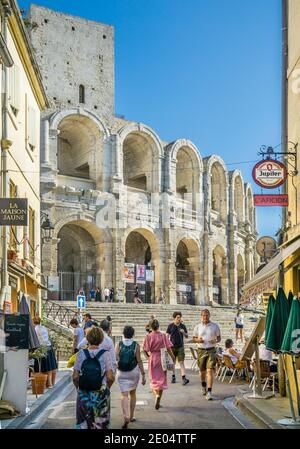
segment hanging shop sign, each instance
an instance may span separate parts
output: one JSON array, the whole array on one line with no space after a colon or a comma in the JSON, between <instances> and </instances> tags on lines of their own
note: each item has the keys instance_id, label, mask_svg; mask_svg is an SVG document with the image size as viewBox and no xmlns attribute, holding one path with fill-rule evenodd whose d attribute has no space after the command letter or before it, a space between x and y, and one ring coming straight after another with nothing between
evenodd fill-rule
<instances>
[{"instance_id":1,"label":"hanging shop sign","mask_svg":"<svg viewBox=\"0 0 300 449\"><path fill-rule=\"evenodd\" d=\"M276 188L280 186L286 182L287 176L287 171L286 166L282 163L278 161L270 159L266 159L257 163L254 167L252 173L253 178L256 183L260 186L264 188L271 189Z\"/></svg>"},{"instance_id":2,"label":"hanging shop sign","mask_svg":"<svg viewBox=\"0 0 300 449\"><path fill-rule=\"evenodd\" d=\"M0 226L28 226L28 199L24 198L0 198Z\"/></svg>"},{"instance_id":3,"label":"hanging shop sign","mask_svg":"<svg viewBox=\"0 0 300 449\"><path fill-rule=\"evenodd\" d=\"M289 195L283 194L274 195L272 194L268 194L264 195L254 195L254 205L257 206L277 206L286 207L289 205L288 196Z\"/></svg>"},{"instance_id":4,"label":"hanging shop sign","mask_svg":"<svg viewBox=\"0 0 300 449\"><path fill-rule=\"evenodd\" d=\"M267 260L272 258L275 254L277 250L277 245L276 240L269 236L264 236L259 239L256 244L256 249L258 254L262 257Z\"/></svg>"},{"instance_id":5,"label":"hanging shop sign","mask_svg":"<svg viewBox=\"0 0 300 449\"><path fill-rule=\"evenodd\" d=\"M127 283L134 283L135 279L135 264L127 263L124 264L123 273L123 280Z\"/></svg>"}]
</instances>

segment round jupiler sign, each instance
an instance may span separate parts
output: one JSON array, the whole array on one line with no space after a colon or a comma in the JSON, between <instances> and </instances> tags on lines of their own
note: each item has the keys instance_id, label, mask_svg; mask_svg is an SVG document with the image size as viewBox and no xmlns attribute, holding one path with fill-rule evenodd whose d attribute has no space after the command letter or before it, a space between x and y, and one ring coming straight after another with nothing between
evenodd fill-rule
<instances>
[{"instance_id":1,"label":"round jupiler sign","mask_svg":"<svg viewBox=\"0 0 300 449\"><path fill-rule=\"evenodd\" d=\"M264 160L257 163L254 167L252 173L253 178L256 183L260 186L264 188L271 189L276 188L285 183L287 178L287 170L285 165L279 161L268 159L269 160Z\"/></svg>"}]
</instances>

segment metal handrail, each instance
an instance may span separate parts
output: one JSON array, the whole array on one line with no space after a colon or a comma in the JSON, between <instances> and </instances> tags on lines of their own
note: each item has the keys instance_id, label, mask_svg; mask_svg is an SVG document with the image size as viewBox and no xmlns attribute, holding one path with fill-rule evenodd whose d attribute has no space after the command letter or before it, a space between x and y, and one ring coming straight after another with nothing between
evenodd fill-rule
<instances>
[{"instance_id":1,"label":"metal handrail","mask_svg":"<svg viewBox=\"0 0 300 449\"><path fill-rule=\"evenodd\" d=\"M71 319L76 318L78 318L78 312L74 311L74 310L56 303L51 300L44 300L43 305L43 311L45 315L45 317L49 319L49 318L56 322L69 328L70 328L70 323Z\"/></svg>"}]
</instances>

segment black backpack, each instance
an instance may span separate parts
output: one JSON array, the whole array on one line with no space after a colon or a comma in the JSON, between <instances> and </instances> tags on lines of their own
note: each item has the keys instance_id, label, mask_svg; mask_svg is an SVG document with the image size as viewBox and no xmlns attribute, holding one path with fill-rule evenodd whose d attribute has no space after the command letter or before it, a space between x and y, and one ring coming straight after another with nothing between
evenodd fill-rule
<instances>
[{"instance_id":1,"label":"black backpack","mask_svg":"<svg viewBox=\"0 0 300 449\"><path fill-rule=\"evenodd\" d=\"M135 354L136 346L136 342L134 342L129 346L125 346L122 341L119 344L119 355L118 370L126 372L131 371L137 366L137 362Z\"/></svg>"},{"instance_id":2,"label":"black backpack","mask_svg":"<svg viewBox=\"0 0 300 449\"><path fill-rule=\"evenodd\" d=\"M99 360L101 356L107 350L101 350L92 358L88 350L89 349L83 349L84 353L86 357L82 364L81 369L81 374L79 378L79 389L86 391L96 391L100 390L105 373L102 373L101 365Z\"/></svg>"}]
</instances>

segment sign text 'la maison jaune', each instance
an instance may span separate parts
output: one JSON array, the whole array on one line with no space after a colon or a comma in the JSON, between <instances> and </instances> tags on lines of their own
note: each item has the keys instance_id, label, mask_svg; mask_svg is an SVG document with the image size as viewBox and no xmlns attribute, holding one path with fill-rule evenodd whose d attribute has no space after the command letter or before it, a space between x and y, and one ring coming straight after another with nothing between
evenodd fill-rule
<instances>
[{"instance_id":1,"label":"sign text 'la maison jaune'","mask_svg":"<svg viewBox=\"0 0 300 449\"><path fill-rule=\"evenodd\" d=\"M0 226L11 226L9 225L18 226L28 226L28 199L24 198L0 198Z\"/></svg>"}]
</instances>

